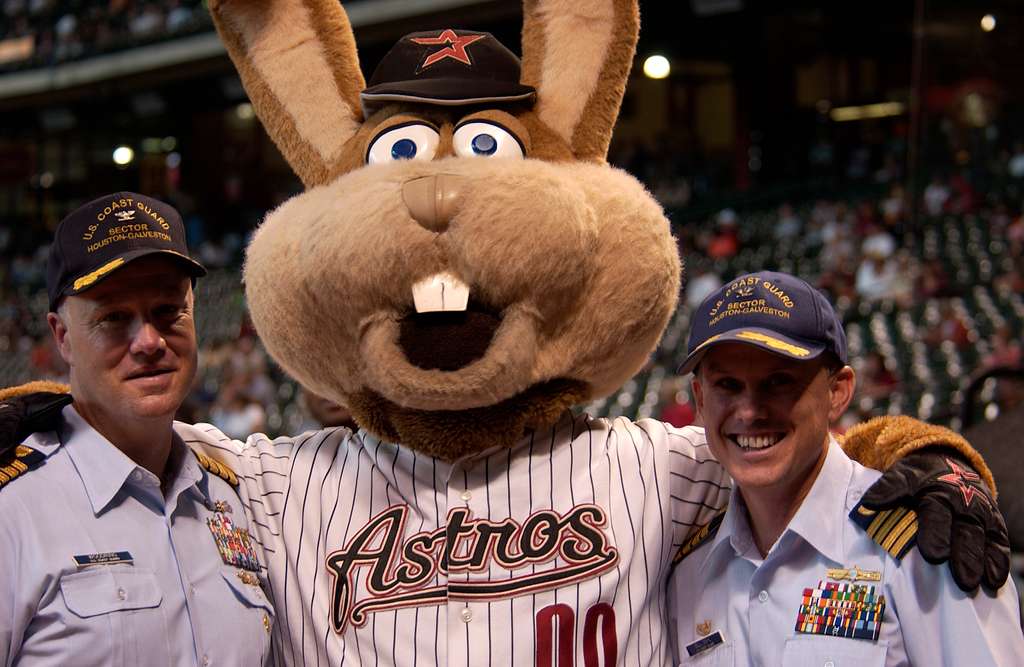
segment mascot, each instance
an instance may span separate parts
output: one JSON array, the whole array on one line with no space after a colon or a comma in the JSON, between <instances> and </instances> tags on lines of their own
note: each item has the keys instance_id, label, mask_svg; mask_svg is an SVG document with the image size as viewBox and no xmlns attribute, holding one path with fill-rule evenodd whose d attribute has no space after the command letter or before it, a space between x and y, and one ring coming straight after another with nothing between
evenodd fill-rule
<instances>
[{"instance_id":1,"label":"mascot","mask_svg":"<svg viewBox=\"0 0 1024 667\"><path fill-rule=\"evenodd\" d=\"M275 655L281 665L563 665L670 664L665 585L675 553L726 501L731 482L709 454L701 428L676 429L660 422L594 419L569 408L612 392L639 370L657 343L677 302L682 267L662 208L631 175L607 165L605 157L634 54L639 22L636 0L528 0L525 4L521 61L489 34L455 29L416 32L401 39L364 83L348 18L336 0L210 0L212 15L262 122L307 189L269 214L248 247L244 276L251 316L270 355L306 388L349 406L361 430L338 428L273 440L255 434L242 446L207 425L176 425L183 438L233 469L266 559L266 584L276 609ZM999 526L999 516L978 516L952 503L956 496L915 460L954 448L988 479L988 470L960 437L922 424L900 422L895 430L877 424L850 443L861 462L881 468L896 500L948 508L920 514L919 540L931 530L937 559L950 558L968 586L977 586L986 548L985 526ZM22 433L40 409L16 400ZM1005 553L997 549L994 579L1005 578Z\"/></svg>"}]
</instances>

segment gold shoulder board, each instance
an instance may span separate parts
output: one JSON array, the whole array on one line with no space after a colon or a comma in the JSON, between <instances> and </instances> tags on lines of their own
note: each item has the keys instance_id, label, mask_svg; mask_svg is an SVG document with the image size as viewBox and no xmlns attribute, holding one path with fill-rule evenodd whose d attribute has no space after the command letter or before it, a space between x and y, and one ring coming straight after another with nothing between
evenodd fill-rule
<instances>
[{"instance_id":1,"label":"gold shoulder board","mask_svg":"<svg viewBox=\"0 0 1024 667\"><path fill-rule=\"evenodd\" d=\"M225 464L196 450L193 450L200 465L208 472L221 478L234 487L238 486L238 479L233 470Z\"/></svg>"},{"instance_id":2,"label":"gold shoulder board","mask_svg":"<svg viewBox=\"0 0 1024 667\"><path fill-rule=\"evenodd\" d=\"M720 512L707 523L699 527L681 546L673 559L672 565L673 567L695 550L715 536L724 518L727 507L723 507Z\"/></svg>"},{"instance_id":3,"label":"gold shoulder board","mask_svg":"<svg viewBox=\"0 0 1024 667\"><path fill-rule=\"evenodd\" d=\"M881 510L870 509L860 503L850 512L850 518L867 533L869 537L881 546L898 562L914 544L918 527L917 517L914 511L904 507Z\"/></svg>"},{"instance_id":4,"label":"gold shoulder board","mask_svg":"<svg viewBox=\"0 0 1024 667\"><path fill-rule=\"evenodd\" d=\"M15 450L13 460L4 465L0 466L0 488L2 488L12 480L37 467L45 460L46 456L40 452L24 445L18 445Z\"/></svg>"}]
</instances>

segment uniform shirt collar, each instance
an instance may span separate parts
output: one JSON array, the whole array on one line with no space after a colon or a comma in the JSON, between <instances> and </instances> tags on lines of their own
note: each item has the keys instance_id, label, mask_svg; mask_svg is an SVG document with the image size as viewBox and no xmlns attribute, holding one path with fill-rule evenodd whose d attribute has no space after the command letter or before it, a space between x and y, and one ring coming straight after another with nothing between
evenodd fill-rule
<instances>
[{"instance_id":1,"label":"uniform shirt collar","mask_svg":"<svg viewBox=\"0 0 1024 667\"><path fill-rule=\"evenodd\" d=\"M841 563L844 551L843 538L843 528L848 502L848 489L853 471L853 464L830 433L826 458L811 489L787 527L779 538L779 543L790 532L796 534L824 556L837 563ZM748 520L746 508L738 488L735 484L731 492L727 513L700 566L702 571L726 554L741 556L750 555L753 560L759 560L760 556L755 547Z\"/></svg>"},{"instance_id":2,"label":"uniform shirt collar","mask_svg":"<svg viewBox=\"0 0 1024 667\"><path fill-rule=\"evenodd\" d=\"M844 554L843 533L846 518L847 492L853 471L853 464L830 433L826 458L811 489L785 531L797 534L825 557L837 563L842 563Z\"/></svg>"},{"instance_id":3,"label":"uniform shirt collar","mask_svg":"<svg viewBox=\"0 0 1024 667\"><path fill-rule=\"evenodd\" d=\"M705 570L715 562L729 556L741 556L747 554L754 545L747 518L747 513L738 487L734 484L730 492L730 498L725 516L709 547L703 560L700 564L700 570Z\"/></svg>"},{"instance_id":4,"label":"uniform shirt collar","mask_svg":"<svg viewBox=\"0 0 1024 667\"><path fill-rule=\"evenodd\" d=\"M132 460L84 420L73 406L69 405L62 410L64 425L61 436L65 448L81 478L95 514L100 514L110 505L119 491L128 483L140 483L144 479L152 480L151 474ZM177 473L169 488L168 498L173 497L186 488L206 479L192 453L175 433L172 442L172 468ZM206 496L207 490L199 489Z\"/></svg>"}]
</instances>

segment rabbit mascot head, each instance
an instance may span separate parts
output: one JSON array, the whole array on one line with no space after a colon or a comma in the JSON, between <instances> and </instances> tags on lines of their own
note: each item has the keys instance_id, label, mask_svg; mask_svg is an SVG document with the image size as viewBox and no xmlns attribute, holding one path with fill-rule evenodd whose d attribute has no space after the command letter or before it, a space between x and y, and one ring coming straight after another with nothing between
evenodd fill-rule
<instances>
[{"instance_id":1,"label":"rabbit mascot head","mask_svg":"<svg viewBox=\"0 0 1024 667\"><path fill-rule=\"evenodd\" d=\"M211 3L217 25L263 124L307 188L268 216L249 245L245 270L246 293L256 327L270 354L305 387L349 406L362 427L385 439L449 461L495 445L512 445L527 429L552 424L568 406L611 393L640 368L659 338L676 303L681 269L663 210L634 178L604 161L634 54L639 22L635 0L529 1L525 4L522 61L487 33L450 29L408 34L385 56L367 85L363 79L348 18L333 0L225 1Z\"/></svg>"}]
</instances>

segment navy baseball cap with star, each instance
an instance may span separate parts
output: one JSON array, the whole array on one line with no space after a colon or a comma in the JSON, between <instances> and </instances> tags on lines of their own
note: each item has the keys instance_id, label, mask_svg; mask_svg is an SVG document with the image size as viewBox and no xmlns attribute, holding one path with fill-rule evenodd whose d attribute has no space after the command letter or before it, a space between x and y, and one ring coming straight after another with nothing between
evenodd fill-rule
<instances>
[{"instance_id":1,"label":"navy baseball cap with star","mask_svg":"<svg viewBox=\"0 0 1024 667\"><path fill-rule=\"evenodd\" d=\"M133 192L117 192L96 199L78 208L62 220L58 226L49 253L47 271L47 286L50 310L54 311L64 297L84 292L132 261L145 256L160 254L177 262L192 279L206 274L206 268L189 256L181 217L173 207L164 202Z\"/></svg>"},{"instance_id":2,"label":"navy baseball cap with star","mask_svg":"<svg viewBox=\"0 0 1024 667\"><path fill-rule=\"evenodd\" d=\"M520 59L489 33L463 30L446 29L413 33L402 37L378 64L366 88L360 95L365 116L390 102L411 102L445 106L500 103L532 102L537 94L534 88L520 83Z\"/></svg>"},{"instance_id":3,"label":"navy baseball cap with star","mask_svg":"<svg viewBox=\"0 0 1024 667\"><path fill-rule=\"evenodd\" d=\"M710 294L694 312L687 347L688 355L679 370L680 375L689 373L699 364L704 354L714 346L728 342L738 342L757 346L770 352L801 361L814 359L829 351L845 366L848 361L846 336L841 322L825 296L805 281L785 273L764 271L739 277Z\"/></svg>"}]
</instances>

